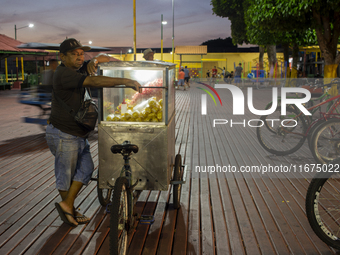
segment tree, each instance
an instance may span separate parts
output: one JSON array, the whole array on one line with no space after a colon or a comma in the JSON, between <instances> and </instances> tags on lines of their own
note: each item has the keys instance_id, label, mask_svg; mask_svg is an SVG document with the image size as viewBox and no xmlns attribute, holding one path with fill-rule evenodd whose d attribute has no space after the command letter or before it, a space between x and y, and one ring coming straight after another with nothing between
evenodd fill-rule
<instances>
[{"instance_id":1,"label":"tree","mask_svg":"<svg viewBox=\"0 0 340 255\"><path fill-rule=\"evenodd\" d=\"M336 69L340 61L340 56L337 50L337 45L339 41L340 31L340 6L338 0L302 0L298 1L286 0L274 0L270 1L266 0L256 0L247 11L247 17L254 23L263 29L267 29L271 31L277 30L282 31L292 31L315 30L315 32L320 49L325 61L325 68L324 77L336 77Z\"/></svg>"},{"instance_id":2,"label":"tree","mask_svg":"<svg viewBox=\"0 0 340 255\"><path fill-rule=\"evenodd\" d=\"M270 70L273 70L276 63L276 50L275 46L276 42L276 37L268 34L264 34L263 31L258 31L258 27L252 27L252 32L256 35L260 34L264 36L260 40L258 36L252 38L251 42L247 33L248 29L244 15L248 5L248 0L212 0L211 3L213 7L212 10L217 16L226 17L231 21L231 30L232 40L234 44L252 43L260 45L259 65L262 70L263 64L263 57L264 49L267 48L268 59L269 59ZM272 72L269 73L272 74Z\"/></svg>"},{"instance_id":3,"label":"tree","mask_svg":"<svg viewBox=\"0 0 340 255\"><path fill-rule=\"evenodd\" d=\"M212 9L214 13L218 16L223 17L227 17L231 22L231 32L232 40L235 45L237 44L250 43L246 34L246 26L244 18L244 9L243 5L246 0L211 0Z\"/></svg>"},{"instance_id":4,"label":"tree","mask_svg":"<svg viewBox=\"0 0 340 255\"><path fill-rule=\"evenodd\" d=\"M207 45L208 51L209 52L224 52L237 51L237 46L232 43L232 38L228 37L229 38L221 39L221 38L209 40L202 43L201 45Z\"/></svg>"}]
</instances>

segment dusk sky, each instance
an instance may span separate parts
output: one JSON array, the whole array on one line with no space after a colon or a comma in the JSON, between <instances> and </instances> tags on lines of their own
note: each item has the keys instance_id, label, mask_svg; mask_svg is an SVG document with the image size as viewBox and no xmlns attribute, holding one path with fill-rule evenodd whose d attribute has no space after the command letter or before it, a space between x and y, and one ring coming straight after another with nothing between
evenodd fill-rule
<instances>
[{"instance_id":1,"label":"dusk sky","mask_svg":"<svg viewBox=\"0 0 340 255\"><path fill-rule=\"evenodd\" d=\"M0 0L1 5L0 14L0 33L14 38L14 24L19 28L34 23L34 28L24 28L17 30L17 40L24 42L60 43L67 37L73 37L80 40L82 44L87 44L91 40L94 46L133 47L133 0L36 0ZM231 36L230 22L227 18L223 18L213 15L210 0L174 0L175 20L175 46L184 45L199 45L205 41L218 38L225 38ZM163 26L163 35L164 47L172 47L172 0L136 0L137 41L137 48L149 47L154 48L160 48L161 28L161 13L168 24Z\"/></svg>"}]
</instances>

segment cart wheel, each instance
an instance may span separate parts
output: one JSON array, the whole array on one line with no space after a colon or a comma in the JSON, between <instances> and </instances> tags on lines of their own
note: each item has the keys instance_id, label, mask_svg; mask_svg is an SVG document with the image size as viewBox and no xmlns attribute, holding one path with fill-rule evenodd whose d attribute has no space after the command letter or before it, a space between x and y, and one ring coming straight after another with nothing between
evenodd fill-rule
<instances>
[{"instance_id":1,"label":"cart wheel","mask_svg":"<svg viewBox=\"0 0 340 255\"><path fill-rule=\"evenodd\" d=\"M181 179L181 172L182 164L181 155L179 154L177 154L175 158L175 163L173 179L175 181L180 181ZM182 184L174 184L173 187L173 205L175 209L178 209L180 206L181 188Z\"/></svg>"},{"instance_id":2,"label":"cart wheel","mask_svg":"<svg viewBox=\"0 0 340 255\"><path fill-rule=\"evenodd\" d=\"M111 212L110 221L110 255L127 254L128 241L129 221L129 201L131 197L127 189L128 185L128 180L124 177L118 177L115 183L112 199L112 203L110 207L110 214Z\"/></svg>"},{"instance_id":3,"label":"cart wheel","mask_svg":"<svg viewBox=\"0 0 340 255\"><path fill-rule=\"evenodd\" d=\"M101 205L103 206L107 206L111 201L112 189L103 189L99 188L99 177L98 175L97 185L97 189L98 199Z\"/></svg>"}]
</instances>

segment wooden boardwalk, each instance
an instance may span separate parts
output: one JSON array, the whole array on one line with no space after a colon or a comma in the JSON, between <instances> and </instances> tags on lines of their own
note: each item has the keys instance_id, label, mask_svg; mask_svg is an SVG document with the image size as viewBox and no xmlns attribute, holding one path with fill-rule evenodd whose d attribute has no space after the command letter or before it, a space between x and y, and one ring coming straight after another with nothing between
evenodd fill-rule
<instances>
[{"instance_id":1,"label":"wooden boardwalk","mask_svg":"<svg viewBox=\"0 0 340 255\"><path fill-rule=\"evenodd\" d=\"M306 218L304 205L307 188L313 174L303 174L293 177L287 174L278 174L266 175L258 173L214 173L204 172L205 167L218 165L235 167L248 166L315 163L306 144L293 155L282 157L271 156L259 145L254 128L225 125L212 126L213 119L232 119L241 123L243 119L252 119L256 118L247 111L245 116L232 117L232 99L227 90L218 89L223 105L216 104L208 97L207 115L201 115L201 95L203 91L196 88L204 85L192 84L189 91L176 91L176 153L180 153L184 164L188 165L187 182L182 188L181 207L178 211L173 208L171 189L167 191L143 191L136 206L138 212L155 215L156 220L153 225L138 225L130 243L129 254L133 255L140 254L206 254L210 255L241 254L330 254L337 252L321 242L311 229ZM0 90L0 254L109 254L109 215L100 205L98 201L95 181L84 187L76 200L77 207L93 220L88 224L71 229L59 219L54 203L60 201L55 185L54 174L54 159L49 151L44 138L44 133L38 125L22 123L19 117L37 114L39 109L17 103L16 98L19 92ZM254 106L263 107L270 99L270 89L254 90ZM97 133L90 137L92 154L96 168L98 168L98 154Z\"/></svg>"}]
</instances>

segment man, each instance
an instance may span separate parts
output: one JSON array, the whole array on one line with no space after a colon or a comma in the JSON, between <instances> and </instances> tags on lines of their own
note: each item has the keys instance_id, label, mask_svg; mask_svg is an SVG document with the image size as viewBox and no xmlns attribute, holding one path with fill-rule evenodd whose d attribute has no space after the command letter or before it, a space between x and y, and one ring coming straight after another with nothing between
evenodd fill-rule
<instances>
[{"instance_id":1,"label":"man","mask_svg":"<svg viewBox=\"0 0 340 255\"><path fill-rule=\"evenodd\" d=\"M212 78L216 78L217 76L217 70L215 65L214 68L212 70Z\"/></svg>"},{"instance_id":2,"label":"man","mask_svg":"<svg viewBox=\"0 0 340 255\"><path fill-rule=\"evenodd\" d=\"M56 96L62 100L76 112L80 109L82 99L84 98L85 91L84 87L112 87L118 85L125 85L139 91L140 86L138 82L123 78L116 78L101 76L88 76L96 72L98 63L110 61L107 55L100 54L89 61L84 62L84 51L90 50L90 47L82 46L77 40L70 38L61 43L60 48L60 53L61 63L57 68L54 74L53 81L52 106L49 124L46 129L46 137L47 143L52 153L55 157L55 166L56 186L62 199L61 203L55 203L59 215L64 222L74 227L80 224L85 224L89 222L89 218L76 211L74 205L75 198L81 189L83 185L87 185L92 175L94 166L90 152L90 147L87 138L89 133L78 125L73 116L56 100Z\"/></svg>"},{"instance_id":3,"label":"man","mask_svg":"<svg viewBox=\"0 0 340 255\"><path fill-rule=\"evenodd\" d=\"M146 49L143 53L143 58L148 61L153 61L154 59L154 53L151 48Z\"/></svg>"},{"instance_id":4,"label":"man","mask_svg":"<svg viewBox=\"0 0 340 255\"><path fill-rule=\"evenodd\" d=\"M241 81L241 75L243 70L242 65L243 64L239 63L239 66L235 68L234 76L235 78L235 83L240 83Z\"/></svg>"},{"instance_id":5,"label":"man","mask_svg":"<svg viewBox=\"0 0 340 255\"><path fill-rule=\"evenodd\" d=\"M184 69L181 69L181 70L178 75L178 86L184 86L184 90L186 90L185 83L185 74Z\"/></svg>"},{"instance_id":6,"label":"man","mask_svg":"<svg viewBox=\"0 0 340 255\"><path fill-rule=\"evenodd\" d=\"M185 75L184 79L185 83L188 87L190 87L189 80L190 79L189 70L188 71L187 66L185 66L184 71ZM186 90L185 88L184 90Z\"/></svg>"}]
</instances>

